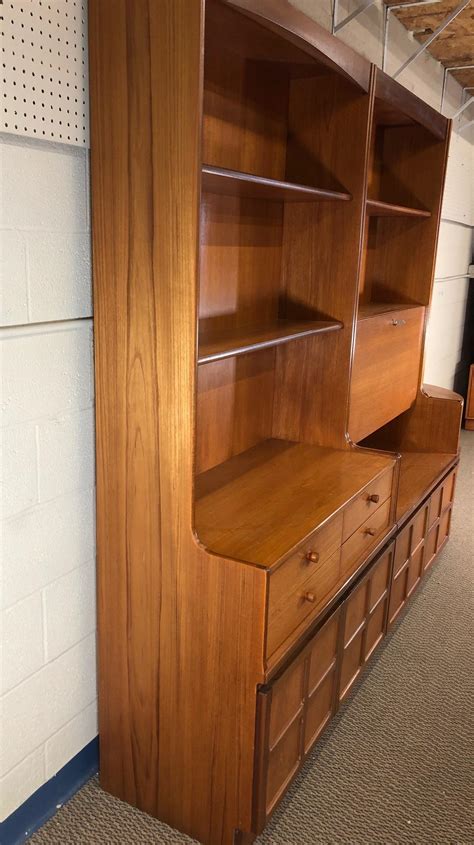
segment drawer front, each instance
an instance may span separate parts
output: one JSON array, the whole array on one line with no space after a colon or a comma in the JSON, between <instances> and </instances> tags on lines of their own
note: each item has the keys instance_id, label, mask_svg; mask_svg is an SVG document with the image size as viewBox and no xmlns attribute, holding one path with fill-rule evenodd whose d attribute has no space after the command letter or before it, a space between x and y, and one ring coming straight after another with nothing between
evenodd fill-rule
<instances>
[{"instance_id":1,"label":"drawer front","mask_svg":"<svg viewBox=\"0 0 474 845\"><path fill-rule=\"evenodd\" d=\"M409 408L415 399L418 387L424 312L423 306L378 315L358 321L355 352L351 380L351 393L349 423L349 432L353 440L357 442Z\"/></svg>"},{"instance_id":2,"label":"drawer front","mask_svg":"<svg viewBox=\"0 0 474 845\"><path fill-rule=\"evenodd\" d=\"M343 516L339 514L326 525L314 533L305 544L300 547L297 552L285 560L278 569L271 573L269 591L269 606L271 615L273 610L284 598L289 596L295 589L303 584L312 574L317 572L325 561L336 553L341 544Z\"/></svg>"},{"instance_id":3,"label":"drawer front","mask_svg":"<svg viewBox=\"0 0 474 845\"><path fill-rule=\"evenodd\" d=\"M371 548L378 542L386 531L390 524L390 498L372 514L352 535L342 546L341 555L341 571L342 575L349 575L353 570L358 561L370 552Z\"/></svg>"},{"instance_id":4,"label":"drawer front","mask_svg":"<svg viewBox=\"0 0 474 845\"><path fill-rule=\"evenodd\" d=\"M283 673L273 682L257 694L257 761L254 816L254 832L259 833L315 742L321 735L334 713L336 698L338 636L339 628L340 608L333 614Z\"/></svg>"},{"instance_id":5,"label":"drawer front","mask_svg":"<svg viewBox=\"0 0 474 845\"><path fill-rule=\"evenodd\" d=\"M360 495L347 506L344 512L343 535L343 541L345 541L391 496L393 473L393 469L390 469L372 482L364 489Z\"/></svg>"},{"instance_id":6,"label":"drawer front","mask_svg":"<svg viewBox=\"0 0 474 845\"><path fill-rule=\"evenodd\" d=\"M270 598L267 635L267 656L270 657L278 647L286 641L303 621L308 617L308 624L312 616L317 615L328 601L339 583L340 573L340 548L336 553L321 564L317 564L312 572L306 580L298 585L287 595L285 594L277 604L271 602ZM270 597L271 595L271 580L270 582Z\"/></svg>"}]
</instances>

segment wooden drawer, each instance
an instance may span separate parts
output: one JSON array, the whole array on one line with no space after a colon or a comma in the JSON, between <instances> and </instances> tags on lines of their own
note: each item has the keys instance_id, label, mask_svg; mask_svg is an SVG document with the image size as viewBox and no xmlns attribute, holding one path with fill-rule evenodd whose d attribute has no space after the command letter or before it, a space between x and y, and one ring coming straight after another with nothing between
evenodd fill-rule
<instances>
[{"instance_id":1,"label":"wooden drawer","mask_svg":"<svg viewBox=\"0 0 474 845\"><path fill-rule=\"evenodd\" d=\"M418 387L421 347L425 308L415 307L369 317L358 321L355 352L351 380L351 392L349 422L349 434L356 443L409 408L415 399Z\"/></svg>"},{"instance_id":2,"label":"wooden drawer","mask_svg":"<svg viewBox=\"0 0 474 845\"><path fill-rule=\"evenodd\" d=\"M341 551L341 575L349 575L353 570L355 564L362 558L369 553L370 549L378 542L386 531L390 524L390 510L391 500L389 499L374 512L352 535L343 545Z\"/></svg>"},{"instance_id":3,"label":"wooden drawer","mask_svg":"<svg viewBox=\"0 0 474 845\"><path fill-rule=\"evenodd\" d=\"M278 604L306 581L310 575L318 571L322 564L338 550L341 544L343 516L339 514L326 525L314 533L305 544L302 544L298 551L285 560L270 576L269 597L270 616Z\"/></svg>"},{"instance_id":4,"label":"wooden drawer","mask_svg":"<svg viewBox=\"0 0 474 845\"><path fill-rule=\"evenodd\" d=\"M349 538L391 495L393 476L393 469L390 469L373 480L345 509L344 513L343 530L343 542Z\"/></svg>"},{"instance_id":5,"label":"wooden drawer","mask_svg":"<svg viewBox=\"0 0 474 845\"><path fill-rule=\"evenodd\" d=\"M316 564L313 570L304 582L299 583L290 593L282 595L278 603L272 603L271 598L272 585L270 580L270 599L267 634L267 656L270 657L278 647L286 641L303 621L308 617L308 621L320 612L333 593L335 588L338 584L340 576L340 548L333 555L322 563Z\"/></svg>"},{"instance_id":6,"label":"wooden drawer","mask_svg":"<svg viewBox=\"0 0 474 845\"><path fill-rule=\"evenodd\" d=\"M260 690L257 695L257 760L254 817L254 832L259 833L307 755L324 730L334 712L335 705L338 638L340 609L337 609L285 671L274 681Z\"/></svg>"}]
</instances>

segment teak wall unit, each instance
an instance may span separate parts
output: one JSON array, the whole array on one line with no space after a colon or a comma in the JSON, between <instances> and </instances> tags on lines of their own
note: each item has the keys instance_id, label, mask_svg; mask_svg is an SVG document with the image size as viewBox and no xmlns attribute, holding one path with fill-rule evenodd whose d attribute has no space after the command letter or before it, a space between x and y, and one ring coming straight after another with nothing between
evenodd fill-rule
<instances>
[{"instance_id":1,"label":"teak wall unit","mask_svg":"<svg viewBox=\"0 0 474 845\"><path fill-rule=\"evenodd\" d=\"M425 318L430 298L450 123L283 0L90 0L93 235L97 436L97 505L101 783L105 789L209 845L252 842L331 718L449 535L462 403L457 395L421 384Z\"/></svg>"}]
</instances>

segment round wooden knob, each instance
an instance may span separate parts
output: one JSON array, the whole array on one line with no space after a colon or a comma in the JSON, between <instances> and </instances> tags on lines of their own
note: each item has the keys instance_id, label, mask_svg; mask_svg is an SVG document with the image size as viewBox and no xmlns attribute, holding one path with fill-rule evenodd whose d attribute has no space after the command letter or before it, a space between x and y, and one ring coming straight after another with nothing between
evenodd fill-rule
<instances>
[{"instance_id":1,"label":"round wooden knob","mask_svg":"<svg viewBox=\"0 0 474 845\"><path fill-rule=\"evenodd\" d=\"M375 536L376 534L376 529L372 528L366 528L365 531L366 534L370 536Z\"/></svg>"},{"instance_id":2,"label":"round wooden knob","mask_svg":"<svg viewBox=\"0 0 474 845\"><path fill-rule=\"evenodd\" d=\"M369 494L367 498L367 499L369 502L378 503L380 498L379 494Z\"/></svg>"},{"instance_id":3,"label":"round wooden knob","mask_svg":"<svg viewBox=\"0 0 474 845\"><path fill-rule=\"evenodd\" d=\"M306 560L309 562L313 563L317 563L319 560L319 554L316 552L309 550L306 555Z\"/></svg>"},{"instance_id":4,"label":"round wooden knob","mask_svg":"<svg viewBox=\"0 0 474 845\"><path fill-rule=\"evenodd\" d=\"M309 602L311 603L315 603L316 599L316 597L314 593L310 592L306 592L304 595L304 599Z\"/></svg>"}]
</instances>

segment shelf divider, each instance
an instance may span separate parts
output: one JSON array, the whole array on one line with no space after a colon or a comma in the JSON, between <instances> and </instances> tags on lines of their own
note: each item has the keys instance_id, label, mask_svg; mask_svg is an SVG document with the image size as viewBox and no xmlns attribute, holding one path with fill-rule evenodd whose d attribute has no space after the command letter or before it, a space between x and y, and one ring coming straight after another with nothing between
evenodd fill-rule
<instances>
[{"instance_id":1,"label":"shelf divider","mask_svg":"<svg viewBox=\"0 0 474 845\"><path fill-rule=\"evenodd\" d=\"M204 164L202 168L202 187L203 191L220 194L277 201L300 202L333 201L348 201L352 199L351 194L341 191L320 188L272 179L265 177Z\"/></svg>"},{"instance_id":2,"label":"shelf divider","mask_svg":"<svg viewBox=\"0 0 474 845\"><path fill-rule=\"evenodd\" d=\"M297 321L285 319L278 319L272 324L260 326L232 329L227 331L213 332L200 330L198 358L199 365L283 344L312 335L334 331L342 329L343 324L337 321Z\"/></svg>"}]
</instances>

